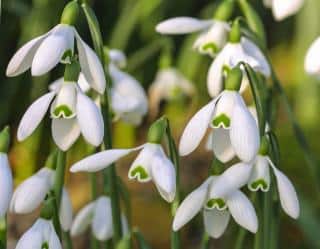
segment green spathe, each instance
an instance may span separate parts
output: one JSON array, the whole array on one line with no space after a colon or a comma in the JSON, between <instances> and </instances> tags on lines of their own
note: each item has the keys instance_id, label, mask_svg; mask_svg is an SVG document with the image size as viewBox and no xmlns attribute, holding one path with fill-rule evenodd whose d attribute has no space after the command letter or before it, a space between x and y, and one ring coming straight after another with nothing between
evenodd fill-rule
<instances>
[{"instance_id":1,"label":"green spathe","mask_svg":"<svg viewBox=\"0 0 320 249\"><path fill-rule=\"evenodd\" d=\"M77 1L72 1L66 5L62 13L60 23L63 24L71 25L75 25L76 22L78 18L79 14L79 5Z\"/></svg>"},{"instance_id":2,"label":"green spathe","mask_svg":"<svg viewBox=\"0 0 320 249\"><path fill-rule=\"evenodd\" d=\"M212 124L214 127L218 127L223 126L221 127L226 128L230 127L230 118L225 114L223 113L213 119Z\"/></svg>"},{"instance_id":3,"label":"green spathe","mask_svg":"<svg viewBox=\"0 0 320 249\"><path fill-rule=\"evenodd\" d=\"M235 4L235 0L224 0L217 8L214 14L214 15L213 19L217 20L226 21L231 17L234 11Z\"/></svg>"},{"instance_id":4,"label":"green spathe","mask_svg":"<svg viewBox=\"0 0 320 249\"><path fill-rule=\"evenodd\" d=\"M235 91L239 91L240 87L241 87L242 79L243 76L242 71L239 66L236 66L236 67L230 70L226 78L225 83L225 88L226 90Z\"/></svg>"}]
</instances>

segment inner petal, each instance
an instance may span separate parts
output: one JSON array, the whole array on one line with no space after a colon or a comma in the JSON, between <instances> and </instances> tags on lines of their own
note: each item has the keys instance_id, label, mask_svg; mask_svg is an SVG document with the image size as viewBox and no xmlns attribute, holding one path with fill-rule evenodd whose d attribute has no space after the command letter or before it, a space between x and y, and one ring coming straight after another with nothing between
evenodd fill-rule
<instances>
[{"instance_id":1,"label":"inner petal","mask_svg":"<svg viewBox=\"0 0 320 249\"><path fill-rule=\"evenodd\" d=\"M75 83L72 83L64 82L53 104L52 105L51 112L51 116L54 118L64 118L69 119L75 117L76 113L76 100L77 92Z\"/></svg>"}]
</instances>

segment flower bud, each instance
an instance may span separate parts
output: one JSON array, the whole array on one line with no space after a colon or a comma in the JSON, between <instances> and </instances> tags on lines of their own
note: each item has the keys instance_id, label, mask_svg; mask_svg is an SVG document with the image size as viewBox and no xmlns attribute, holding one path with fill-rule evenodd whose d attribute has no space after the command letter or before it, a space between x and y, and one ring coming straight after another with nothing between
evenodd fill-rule
<instances>
[{"instance_id":1,"label":"flower bud","mask_svg":"<svg viewBox=\"0 0 320 249\"><path fill-rule=\"evenodd\" d=\"M214 15L213 19L218 20L225 21L229 19L232 15L234 10L235 5L235 1L233 0L224 0L217 8L214 14Z\"/></svg>"},{"instance_id":2,"label":"flower bud","mask_svg":"<svg viewBox=\"0 0 320 249\"><path fill-rule=\"evenodd\" d=\"M239 91L241 85L242 79L242 72L241 70L238 66L230 70L225 81L225 89L228 90L235 91Z\"/></svg>"},{"instance_id":3,"label":"flower bud","mask_svg":"<svg viewBox=\"0 0 320 249\"><path fill-rule=\"evenodd\" d=\"M6 126L0 133L0 152L7 153L9 148L10 138L10 130L9 126Z\"/></svg>"},{"instance_id":4,"label":"flower bud","mask_svg":"<svg viewBox=\"0 0 320 249\"><path fill-rule=\"evenodd\" d=\"M165 133L166 127L166 122L164 118L160 118L150 126L148 133L148 142L151 143L160 144Z\"/></svg>"},{"instance_id":5,"label":"flower bud","mask_svg":"<svg viewBox=\"0 0 320 249\"><path fill-rule=\"evenodd\" d=\"M63 24L73 25L76 23L79 13L79 6L77 2L78 1L72 1L66 5L61 16L61 18L60 22Z\"/></svg>"},{"instance_id":6,"label":"flower bud","mask_svg":"<svg viewBox=\"0 0 320 249\"><path fill-rule=\"evenodd\" d=\"M229 35L229 42L232 43L240 43L241 35L241 31L240 26L239 19L237 19L233 22Z\"/></svg>"}]
</instances>

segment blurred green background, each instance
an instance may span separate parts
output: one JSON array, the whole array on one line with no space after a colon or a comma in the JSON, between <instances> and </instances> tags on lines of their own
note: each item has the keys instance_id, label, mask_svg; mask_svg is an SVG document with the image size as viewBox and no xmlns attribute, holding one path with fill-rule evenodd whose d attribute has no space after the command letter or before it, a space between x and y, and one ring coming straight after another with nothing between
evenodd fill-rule
<instances>
[{"instance_id":1,"label":"blurred green background","mask_svg":"<svg viewBox=\"0 0 320 249\"><path fill-rule=\"evenodd\" d=\"M128 55L128 72L136 77L147 90L157 71L161 52L170 47L174 58L173 63L182 73L196 85L197 95L191 100L180 100L162 105L161 114L167 114L172 123L175 137L177 141L187 121L198 108L209 99L206 89L206 74L211 61L209 57L199 55L191 49L195 35L168 37L161 36L154 31L155 25L162 20L176 16L188 16L210 18L216 5L220 1L196 0L97 0L91 2L101 25L104 41L108 47L122 49ZM67 1L57 0L3 0L0 30L0 128L9 123L12 129L12 146L10 158L17 184L42 166L47 155L53 145L50 132L50 121L48 117L32 136L21 144L16 141L16 128L24 112L34 99L46 92L49 83L62 75L62 68L58 67L45 76L32 78L29 71L21 76L13 78L6 78L5 69L11 57L20 46L32 38L46 32L59 22L61 12ZM260 0L252 1L256 7L266 26L270 54L276 70L289 97L294 113L308 140L312 150L319 159L320 145L319 107L320 103L320 80L306 76L303 69L304 56L311 43L320 33L320 0L307 0L299 14L280 23L274 21L270 10L265 9ZM302 210L301 217L296 222L281 213L281 248L320 248L319 232L320 228L320 193L314 173L306 163L302 149L298 145L285 111L281 105L276 133L279 137L281 152L281 168L294 183L299 194ZM126 182L132 194L134 225L139 226L150 244L155 248L169 248L170 211L168 206L159 198L152 184L140 184L127 181L127 170L131 159L129 156L118 165L118 172ZM188 193L199 184L206 176L212 155L201 149L182 160L182 181L184 192ZM154 117L151 113L145 120L142 126L136 129L124 123L115 123L114 130L116 147L128 147L144 142L148 125ZM89 200L88 181L86 174L68 175L67 184L71 192L74 209L77 210ZM12 245L23 231L32 224L35 215L28 216L10 216L10 236ZM202 230L201 219L198 218L196 223L183 229L185 248L197 248ZM222 238L212 243L213 248L233 248L231 244L238 228L233 223ZM68 155L68 162L71 163L85 156L86 150L83 141L78 141ZM78 21L77 28L87 43L91 44L90 34L83 14ZM81 247L88 238L81 238L77 249ZM252 235L248 235L248 248L250 248Z\"/></svg>"}]
</instances>

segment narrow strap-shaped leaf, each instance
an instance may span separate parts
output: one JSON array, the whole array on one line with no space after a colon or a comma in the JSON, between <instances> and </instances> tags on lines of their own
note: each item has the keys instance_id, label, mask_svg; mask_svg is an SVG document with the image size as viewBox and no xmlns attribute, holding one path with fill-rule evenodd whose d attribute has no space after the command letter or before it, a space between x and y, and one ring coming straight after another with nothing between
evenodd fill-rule
<instances>
[{"instance_id":1,"label":"narrow strap-shaped leaf","mask_svg":"<svg viewBox=\"0 0 320 249\"><path fill-rule=\"evenodd\" d=\"M272 160L276 165L279 165L280 161L280 152L278 140L274 132L270 131L269 130L268 135L270 143L271 150L270 152Z\"/></svg>"},{"instance_id":2,"label":"narrow strap-shaped leaf","mask_svg":"<svg viewBox=\"0 0 320 249\"><path fill-rule=\"evenodd\" d=\"M138 246L139 249L151 249L151 248L147 242L146 241L144 237L141 233L136 227L133 232L133 235L137 242Z\"/></svg>"}]
</instances>

